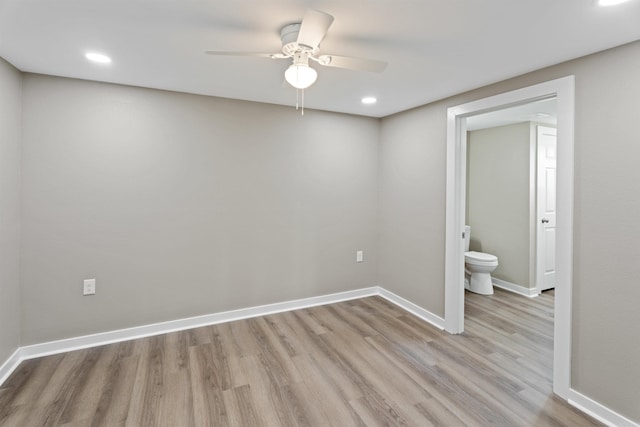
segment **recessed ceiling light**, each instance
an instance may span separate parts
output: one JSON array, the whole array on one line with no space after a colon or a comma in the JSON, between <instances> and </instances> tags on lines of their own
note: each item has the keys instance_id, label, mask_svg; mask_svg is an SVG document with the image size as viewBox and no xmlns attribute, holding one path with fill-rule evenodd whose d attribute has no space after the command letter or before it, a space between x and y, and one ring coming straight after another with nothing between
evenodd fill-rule
<instances>
[{"instance_id":1,"label":"recessed ceiling light","mask_svg":"<svg viewBox=\"0 0 640 427\"><path fill-rule=\"evenodd\" d=\"M103 54L93 52L85 53L85 57L89 60L93 62L105 64L107 63L111 63L111 58Z\"/></svg>"},{"instance_id":2,"label":"recessed ceiling light","mask_svg":"<svg viewBox=\"0 0 640 427\"><path fill-rule=\"evenodd\" d=\"M598 5L601 6L612 6L617 5L628 1L630 0L598 0Z\"/></svg>"},{"instance_id":3,"label":"recessed ceiling light","mask_svg":"<svg viewBox=\"0 0 640 427\"><path fill-rule=\"evenodd\" d=\"M368 105L375 104L377 101L378 100L374 97L365 97L361 99L362 104Z\"/></svg>"}]
</instances>

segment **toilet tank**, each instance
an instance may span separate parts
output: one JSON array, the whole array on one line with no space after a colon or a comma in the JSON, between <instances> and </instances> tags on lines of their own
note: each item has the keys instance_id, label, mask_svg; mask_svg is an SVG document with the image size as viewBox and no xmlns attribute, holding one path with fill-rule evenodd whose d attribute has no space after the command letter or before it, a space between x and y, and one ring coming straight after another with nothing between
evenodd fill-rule
<instances>
[{"instance_id":1,"label":"toilet tank","mask_svg":"<svg viewBox=\"0 0 640 427\"><path fill-rule=\"evenodd\" d=\"M466 225L465 226L464 228L465 252L467 252L469 251L470 243L470 226Z\"/></svg>"}]
</instances>

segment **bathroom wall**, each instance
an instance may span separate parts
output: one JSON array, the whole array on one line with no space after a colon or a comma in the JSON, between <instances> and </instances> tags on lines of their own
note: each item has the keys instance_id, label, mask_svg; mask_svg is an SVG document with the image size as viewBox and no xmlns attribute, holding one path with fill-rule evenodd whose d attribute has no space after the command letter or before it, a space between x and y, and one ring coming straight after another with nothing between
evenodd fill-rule
<instances>
[{"instance_id":1,"label":"bathroom wall","mask_svg":"<svg viewBox=\"0 0 640 427\"><path fill-rule=\"evenodd\" d=\"M527 288L536 286L530 280L530 177L531 145L536 143L530 139L531 122L524 122L516 124L472 131L468 132L467 147L467 224L471 226L471 235L470 250L489 253L498 256L499 264L492 276L510 283Z\"/></svg>"},{"instance_id":2,"label":"bathroom wall","mask_svg":"<svg viewBox=\"0 0 640 427\"><path fill-rule=\"evenodd\" d=\"M22 76L14 67L0 58L0 366L20 346L20 300L19 267L20 224L20 151L22 99Z\"/></svg>"}]
</instances>

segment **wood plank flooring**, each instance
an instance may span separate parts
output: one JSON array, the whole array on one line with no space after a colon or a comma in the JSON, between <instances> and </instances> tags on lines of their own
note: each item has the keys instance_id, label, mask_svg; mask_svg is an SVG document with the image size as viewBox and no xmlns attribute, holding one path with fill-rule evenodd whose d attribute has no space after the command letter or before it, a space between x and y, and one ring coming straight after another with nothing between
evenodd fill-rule
<instances>
[{"instance_id":1,"label":"wood plank flooring","mask_svg":"<svg viewBox=\"0 0 640 427\"><path fill-rule=\"evenodd\" d=\"M600 424L554 396L551 391L553 312L553 294L547 293L533 300L498 290L493 297L466 294L466 333L459 335L447 335L378 296L157 336L24 361L0 389L0 426L379 426L595 426Z\"/></svg>"}]
</instances>

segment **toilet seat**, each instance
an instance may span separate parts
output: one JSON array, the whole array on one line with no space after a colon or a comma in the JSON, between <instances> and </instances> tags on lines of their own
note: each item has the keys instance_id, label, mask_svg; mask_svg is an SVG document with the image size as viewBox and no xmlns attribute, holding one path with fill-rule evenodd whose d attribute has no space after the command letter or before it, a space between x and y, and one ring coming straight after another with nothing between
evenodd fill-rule
<instances>
[{"instance_id":1,"label":"toilet seat","mask_svg":"<svg viewBox=\"0 0 640 427\"><path fill-rule=\"evenodd\" d=\"M473 251L465 252L465 262L470 264L477 265L483 265L488 266L493 265L497 265L498 261L497 256L490 254L479 252Z\"/></svg>"}]
</instances>

